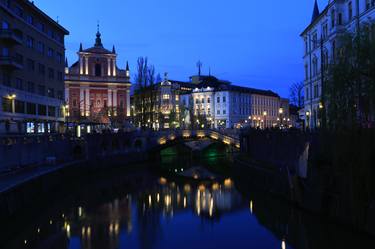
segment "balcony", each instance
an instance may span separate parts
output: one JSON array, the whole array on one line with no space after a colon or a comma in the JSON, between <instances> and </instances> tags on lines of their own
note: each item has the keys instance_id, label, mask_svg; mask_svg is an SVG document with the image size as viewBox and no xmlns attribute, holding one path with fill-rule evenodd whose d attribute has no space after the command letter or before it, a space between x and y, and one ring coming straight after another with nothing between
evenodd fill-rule
<instances>
[{"instance_id":1,"label":"balcony","mask_svg":"<svg viewBox=\"0 0 375 249\"><path fill-rule=\"evenodd\" d=\"M0 41L3 43L11 45L22 45L22 38L20 34L17 34L17 31L9 29L0 29Z\"/></svg>"},{"instance_id":2,"label":"balcony","mask_svg":"<svg viewBox=\"0 0 375 249\"><path fill-rule=\"evenodd\" d=\"M0 55L0 67L7 68L5 69L13 70L22 69L23 67L23 66L22 62L17 59L17 58L9 56L4 56Z\"/></svg>"}]
</instances>

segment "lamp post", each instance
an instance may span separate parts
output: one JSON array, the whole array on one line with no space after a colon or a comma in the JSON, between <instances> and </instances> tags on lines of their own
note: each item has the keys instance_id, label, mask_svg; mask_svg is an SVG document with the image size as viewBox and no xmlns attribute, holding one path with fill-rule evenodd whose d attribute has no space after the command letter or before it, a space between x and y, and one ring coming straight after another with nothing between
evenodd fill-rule
<instances>
[{"instance_id":1,"label":"lamp post","mask_svg":"<svg viewBox=\"0 0 375 249\"><path fill-rule=\"evenodd\" d=\"M278 120L280 121L280 125L279 123L281 129L282 125L282 116L284 112L283 108L281 106L279 109L279 116Z\"/></svg>"},{"instance_id":2,"label":"lamp post","mask_svg":"<svg viewBox=\"0 0 375 249\"><path fill-rule=\"evenodd\" d=\"M267 116L267 111L265 111L263 112L264 120L264 129L268 128L267 127L267 118L266 120Z\"/></svg>"},{"instance_id":3,"label":"lamp post","mask_svg":"<svg viewBox=\"0 0 375 249\"><path fill-rule=\"evenodd\" d=\"M308 111L304 114L306 114L306 129L311 126L309 124L310 116L310 112Z\"/></svg>"}]
</instances>

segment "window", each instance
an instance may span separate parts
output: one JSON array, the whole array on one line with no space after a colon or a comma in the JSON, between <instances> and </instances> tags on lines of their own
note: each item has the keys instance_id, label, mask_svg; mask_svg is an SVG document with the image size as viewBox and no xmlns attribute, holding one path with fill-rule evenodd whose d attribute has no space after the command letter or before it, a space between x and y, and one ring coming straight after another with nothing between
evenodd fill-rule
<instances>
[{"instance_id":1,"label":"window","mask_svg":"<svg viewBox=\"0 0 375 249\"><path fill-rule=\"evenodd\" d=\"M34 83L29 81L28 83L27 81L27 91L31 93L34 93L35 91L35 84Z\"/></svg>"},{"instance_id":2,"label":"window","mask_svg":"<svg viewBox=\"0 0 375 249\"><path fill-rule=\"evenodd\" d=\"M55 117L56 115L56 107L52 106L48 106L48 116L51 117Z\"/></svg>"},{"instance_id":3,"label":"window","mask_svg":"<svg viewBox=\"0 0 375 249\"><path fill-rule=\"evenodd\" d=\"M58 92L57 90L57 98L61 100L63 100L63 91L59 90Z\"/></svg>"},{"instance_id":4,"label":"window","mask_svg":"<svg viewBox=\"0 0 375 249\"><path fill-rule=\"evenodd\" d=\"M352 2L349 2L348 5L348 12L349 20L352 20L353 16L353 11Z\"/></svg>"},{"instance_id":5,"label":"window","mask_svg":"<svg viewBox=\"0 0 375 249\"><path fill-rule=\"evenodd\" d=\"M16 78L15 83L15 88L21 90L23 90L23 83L22 79L18 78Z\"/></svg>"},{"instance_id":6,"label":"window","mask_svg":"<svg viewBox=\"0 0 375 249\"><path fill-rule=\"evenodd\" d=\"M4 98L3 96L2 101L2 108L4 112L13 112L12 109L12 100L8 98Z\"/></svg>"},{"instance_id":7,"label":"window","mask_svg":"<svg viewBox=\"0 0 375 249\"><path fill-rule=\"evenodd\" d=\"M4 21L2 21L2 23L1 28L7 30L11 27L10 26L8 22Z\"/></svg>"},{"instance_id":8,"label":"window","mask_svg":"<svg viewBox=\"0 0 375 249\"><path fill-rule=\"evenodd\" d=\"M58 72L57 74L57 78L59 81L63 80L63 73L62 72Z\"/></svg>"},{"instance_id":9,"label":"window","mask_svg":"<svg viewBox=\"0 0 375 249\"><path fill-rule=\"evenodd\" d=\"M15 113L25 113L25 102L19 100L15 100Z\"/></svg>"},{"instance_id":10,"label":"window","mask_svg":"<svg viewBox=\"0 0 375 249\"><path fill-rule=\"evenodd\" d=\"M217 110L217 115L220 115L220 110Z\"/></svg>"},{"instance_id":11,"label":"window","mask_svg":"<svg viewBox=\"0 0 375 249\"><path fill-rule=\"evenodd\" d=\"M313 71L313 76L317 76L318 72L318 60L315 56L313 59L312 65L313 63L312 67Z\"/></svg>"},{"instance_id":12,"label":"window","mask_svg":"<svg viewBox=\"0 0 375 249\"><path fill-rule=\"evenodd\" d=\"M223 103L226 103L226 96L223 96Z\"/></svg>"},{"instance_id":13,"label":"window","mask_svg":"<svg viewBox=\"0 0 375 249\"><path fill-rule=\"evenodd\" d=\"M366 0L366 10L369 10L371 6L370 4L370 0Z\"/></svg>"},{"instance_id":14,"label":"window","mask_svg":"<svg viewBox=\"0 0 375 249\"><path fill-rule=\"evenodd\" d=\"M331 28L334 28L335 26L335 10L332 10L331 13Z\"/></svg>"},{"instance_id":15,"label":"window","mask_svg":"<svg viewBox=\"0 0 375 249\"><path fill-rule=\"evenodd\" d=\"M210 98L207 98L207 103L210 103Z\"/></svg>"},{"instance_id":16,"label":"window","mask_svg":"<svg viewBox=\"0 0 375 249\"><path fill-rule=\"evenodd\" d=\"M15 55L15 61L20 64L23 65L23 56L21 54L17 53Z\"/></svg>"},{"instance_id":17,"label":"window","mask_svg":"<svg viewBox=\"0 0 375 249\"><path fill-rule=\"evenodd\" d=\"M338 25L342 25L343 24L342 17L342 13L339 13L338 16Z\"/></svg>"},{"instance_id":18,"label":"window","mask_svg":"<svg viewBox=\"0 0 375 249\"><path fill-rule=\"evenodd\" d=\"M31 36L27 36L26 40L26 44L28 48L33 48L34 46L34 40Z\"/></svg>"},{"instance_id":19,"label":"window","mask_svg":"<svg viewBox=\"0 0 375 249\"><path fill-rule=\"evenodd\" d=\"M27 114L36 115L36 104L32 103L27 103L26 106L26 110Z\"/></svg>"},{"instance_id":20,"label":"window","mask_svg":"<svg viewBox=\"0 0 375 249\"><path fill-rule=\"evenodd\" d=\"M54 32L53 31L49 29L47 32L47 35L51 38L55 37L54 36Z\"/></svg>"},{"instance_id":21,"label":"window","mask_svg":"<svg viewBox=\"0 0 375 249\"><path fill-rule=\"evenodd\" d=\"M45 131L45 124L43 123L38 123L38 133L44 133Z\"/></svg>"},{"instance_id":22,"label":"window","mask_svg":"<svg viewBox=\"0 0 375 249\"><path fill-rule=\"evenodd\" d=\"M217 97L217 103L220 103L220 97Z\"/></svg>"},{"instance_id":23,"label":"window","mask_svg":"<svg viewBox=\"0 0 375 249\"><path fill-rule=\"evenodd\" d=\"M45 25L43 23L39 22L38 22L36 26L38 30L44 32L45 28Z\"/></svg>"},{"instance_id":24,"label":"window","mask_svg":"<svg viewBox=\"0 0 375 249\"><path fill-rule=\"evenodd\" d=\"M223 115L226 115L226 110L223 110Z\"/></svg>"},{"instance_id":25,"label":"window","mask_svg":"<svg viewBox=\"0 0 375 249\"><path fill-rule=\"evenodd\" d=\"M56 58L57 62L61 64L63 62L62 55L62 54L57 52L56 54Z\"/></svg>"},{"instance_id":26,"label":"window","mask_svg":"<svg viewBox=\"0 0 375 249\"><path fill-rule=\"evenodd\" d=\"M102 76L102 69L101 64L95 64L95 76L99 77Z\"/></svg>"},{"instance_id":27,"label":"window","mask_svg":"<svg viewBox=\"0 0 375 249\"><path fill-rule=\"evenodd\" d=\"M48 75L49 79L54 79L54 70L52 68L48 68Z\"/></svg>"},{"instance_id":28,"label":"window","mask_svg":"<svg viewBox=\"0 0 375 249\"><path fill-rule=\"evenodd\" d=\"M2 55L5 57L9 56L9 48L5 47L3 47L1 51Z\"/></svg>"},{"instance_id":29,"label":"window","mask_svg":"<svg viewBox=\"0 0 375 249\"><path fill-rule=\"evenodd\" d=\"M169 100L170 99L170 95L168 94L163 94L162 98L164 99L162 100Z\"/></svg>"},{"instance_id":30,"label":"window","mask_svg":"<svg viewBox=\"0 0 375 249\"><path fill-rule=\"evenodd\" d=\"M34 20L33 16L29 15L26 17L26 21L31 25L33 25L34 24Z\"/></svg>"},{"instance_id":31,"label":"window","mask_svg":"<svg viewBox=\"0 0 375 249\"><path fill-rule=\"evenodd\" d=\"M37 46L37 50L39 53L44 54L45 47L44 43L43 43L40 41L38 41Z\"/></svg>"},{"instance_id":32,"label":"window","mask_svg":"<svg viewBox=\"0 0 375 249\"><path fill-rule=\"evenodd\" d=\"M33 71L35 70L35 61L31 59L27 59L27 66L28 70Z\"/></svg>"},{"instance_id":33,"label":"window","mask_svg":"<svg viewBox=\"0 0 375 249\"><path fill-rule=\"evenodd\" d=\"M199 100L200 99L196 98L195 103L198 104L199 104Z\"/></svg>"},{"instance_id":34,"label":"window","mask_svg":"<svg viewBox=\"0 0 375 249\"><path fill-rule=\"evenodd\" d=\"M23 18L24 14L24 12L22 8L18 6L15 6L14 11L15 14L18 15L18 16Z\"/></svg>"},{"instance_id":35,"label":"window","mask_svg":"<svg viewBox=\"0 0 375 249\"><path fill-rule=\"evenodd\" d=\"M39 63L38 68L39 74L44 75L45 75L45 66L44 65Z\"/></svg>"},{"instance_id":36,"label":"window","mask_svg":"<svg viewBox=\"0 0 375 249\"><path fill-rule=\"evenodd\" d=\"M47 96L53 98L55 97L54 89L52 88L48 88L47 92Z\"/></svg>"},{"instance_id":37,"label":"window","mask_svg":"<svg viewBox=\"0 0 375 249\"><path fill-rule=\"evenodd\" d=\"M33 122L27 122L26 127L26 132L30 134L33 133L35 133L35 126Z\"/></svg>"},{"instance_id":38,"label":"window","mask_svg":"<svg viewBox=\"0 0 375 249\"><path fill-rule=\"evenodd\" d=\"M318 98L318 85L314 85L314 98Z\"/></svg>"},{"instance_id":39,"label":"window","mask_svg":"<svg viewBox=\"0 0 375 249\"><path fill-rule=\"evenodd\" d=\"M325 39L328 37L328 26L326 22L323 26L322 31L323 29L323 36L322 34L324 40Z\"/></svg>"},{"instance_id":40,"label":"window","mask_svg":"<svg viewBox=\"0 0 375 249\"><path fill-rule=\"evenodd\" d=\"M41 85L38 85L38 94L42 96L45 96L45 86Z\"/></svg>"},{"instance_id":41,"label":"window","mask_svg":"<svg viewBox=\"0 0 375 249\"><path fill-rule=\"evenodd\" d=\"M307 86L305 90L306 95L306 99L309 99L310 98L309 93L309 89Z\"/></svg>"},{"instance_id":42,"label":"window","mask_svg":"<svg viewBox=\"0 0 375 249\"><path fill-rule=\"evenodd\" d=\"M201 100L202 105L203 104L205 103L205 99L203 97Z\"/></svg>"},{"instance_id":43,"label":"window","mask_svg":"<svg viewBox=\"0 0 375 249\"><path fill-rule=\"evenodd\" d=\"M318 47L318 40L317 36L318 38L316 31L313 35L313 47L314 49Z\"/></svg>"},{"instance_id":44,"label":"window","mask_svg":"<svg viewBox=\"0 0 375 249\"><path fill-rule=\"evenodd\" d=\"M3 76L2 81L3 85L7 86L11 86L11 78L10 74L6 73L4 73Z\"/></svg>"},{"instance_id":45,"label":"window","mask_svg":"<svg viewBox=\"0 0 375 249\"><path fill-rule=\"evenodd\" d=\"M49 57L53 57L53 54L54 52L52 48L48 48L47 55Z\"/></svg>"},{"instance_id":46,"label":"window","mask_svg":"<svg viewBox=\"0 0 375 249\"><path fill-rule=\"evenodd\" d=\"M45 116L47 115L47 109L46 105L43 105L39 104L38 107L38 115Z\"/></svg>"}]
</instances>

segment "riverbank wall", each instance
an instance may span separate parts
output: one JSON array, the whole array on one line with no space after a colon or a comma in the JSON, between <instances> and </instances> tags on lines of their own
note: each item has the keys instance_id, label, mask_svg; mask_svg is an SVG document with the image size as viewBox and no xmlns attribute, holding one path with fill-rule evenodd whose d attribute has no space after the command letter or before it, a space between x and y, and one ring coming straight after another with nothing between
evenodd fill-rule
<instances>
[{"instance_id":1,"label":"riverbank wall","mask_svg":"<svg viewBox=\"0 0 375 249\"><path fill-rule=\"evenodd\" d=\"M314 213L323 215L337 222L350 225L355 229L369 233L375 234L375 170L372 165L375 165L373 148L375 148L375 130L361 130L347 132L333 133L327 132L313 133L270 131L250 131L241 135L241 147L243 155L238 158L237 165L239 174L246 175L251 183L260 187L265 191L275 194L292 202L304 209ZM304 153L308 149L306 174L300 174Z\"/></svg>"}]
</instances>

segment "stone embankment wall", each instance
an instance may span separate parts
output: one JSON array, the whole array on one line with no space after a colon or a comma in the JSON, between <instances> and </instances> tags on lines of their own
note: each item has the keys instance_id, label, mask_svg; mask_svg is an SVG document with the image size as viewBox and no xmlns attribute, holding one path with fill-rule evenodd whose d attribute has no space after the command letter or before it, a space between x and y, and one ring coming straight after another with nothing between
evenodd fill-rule
<instances>
[{"instance_id":1,"label":"stone embankment wall","mask_svg":"<svg viewBox=\"0 0 375 249\"><path fill-rule=\"evenodd\" d=\"M9 171L32 165L38 165L42 163L51 163L55 164L74 160L81 157L80 152L76 150L84 145L84 141L79 139L70 137L63 135L47 135L45 136L28 136L0 137L0 172Z\"/></svg>"},{"instance_id":2,"label":"stone embankment wall","mask_svg":"<svg viewBox=\"0 0 375 249\"><path fill-rule=\"evenodd\" d=\"M363 130L337 133L324 132L309 134L297 132L263 131L251 131L241 136L241 149L252 161L240 160L238 165L244 170L250 171L248 175L253 183L261 187L266 191L274 193L288 199L304 209L327 216L345 224L349 224L360 230L375 234L375 167L375 154L373 150L375 146L375 130ZM307 144L309 145L307 171L306 177L302 177L298 174L302 156Z\"/></svg>"}]
</instances>

